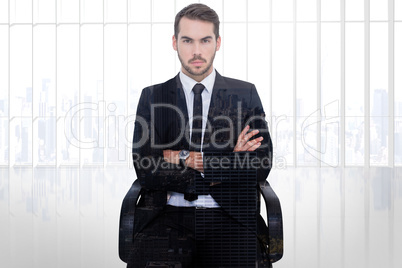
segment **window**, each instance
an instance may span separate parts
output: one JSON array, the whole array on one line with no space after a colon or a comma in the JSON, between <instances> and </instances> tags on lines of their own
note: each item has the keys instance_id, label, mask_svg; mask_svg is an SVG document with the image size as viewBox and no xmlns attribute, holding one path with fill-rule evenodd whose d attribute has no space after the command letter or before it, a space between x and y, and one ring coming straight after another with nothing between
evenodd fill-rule
<instances>
[{"instance_id":1,"label":"window","mask_svg":"<svg viewBox=\"0 0 402 268\"><path fill-rule=\"evenodd\" d=\"M255 83L265 108L273 140L275 157L284 160L288 166L392 166L402 164L402 78L394 74L402 73L402 1L362 0L323 0L319 1L267 0L205 1L198 2L206 3L216 10L221 19L222 50L217 53L215 66L221 74ZM134 117L140 92L146 86L167 80L179 71L180 63L171 45L175 12L193 1L179 0L162 1L114 0L95 1L91 0L17 0L0 2L0 120L0 164L5 166L26 165L31 166L96 165L131 164L131 141Z\"/></svg>"}]
</instances>

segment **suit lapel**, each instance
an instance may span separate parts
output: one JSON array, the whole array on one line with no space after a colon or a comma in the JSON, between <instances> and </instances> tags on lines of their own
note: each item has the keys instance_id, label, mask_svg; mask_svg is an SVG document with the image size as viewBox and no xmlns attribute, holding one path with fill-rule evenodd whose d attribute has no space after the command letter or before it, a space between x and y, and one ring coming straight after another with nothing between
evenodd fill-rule
<instances>
[{"instance_id":1,"label":"suit lapel","mask_svg":"<svg viewBox=\"0 0 402 268\"><path fill-rule=\"evenodd\" d=\"M222 111L227 105L227 85L223 77L216 71L216 76L211 98L210 106L208 112L208 121L207 128L205 132L203 141L203 145L209 144L211 138L211 134L215 131L216 127L214 123L214 119L218 116L222 115ZM179 108L185 119L185 126L181 127L187 127L189 123L188 113L185 95L182 86L180 79L178 74L173 81L173 83L169 86L170 90L170 95L173 101L175 101L178 108ZM185 135L180 143L183 148L189 148L189 132L187 128L185 131ZM180 131L182 129L178 129L178 136Z\"/></svg>"},{"instance_id":2,"label":"suit lapel","mask_svg":"<svg viewBox=\"0 0 402 268\"><path fill-rule=\"evenodd\" d=\"M215 127L213 123L214 122L214 118L218 116L222 113L222 109L221 105L223 101L226 101L224 97L226 95L227 87L225 82L222 76L216 71L216 76L214 85L212 93L210 105L208 113L208 122L206 131L205 131L203 143L205 145L209 143L210 142L211 134L215 131Z\"/></svg>"},{"instance_id":3,"label":"suit lapel","mask_svg":"<svg viewBox=\"0 0 402 268\"><path fill-rule=\"evenodd\" d=\"M189 130L187 127L189 123L188 112L185 95L183 90L181 81L180 80L179 74L175 77L174 81L174 85L170 89L172 98L176 100L177 107L180 109L181 113L184 117L185 125L177 128L178 131L177 136L181 134L182 128L185 128L184 133L185 134L181 140L179 144L181 145L180 147L189 149ZM179 118L179 121L181 121L181 118Z\"/></svg>"}]
</instances>

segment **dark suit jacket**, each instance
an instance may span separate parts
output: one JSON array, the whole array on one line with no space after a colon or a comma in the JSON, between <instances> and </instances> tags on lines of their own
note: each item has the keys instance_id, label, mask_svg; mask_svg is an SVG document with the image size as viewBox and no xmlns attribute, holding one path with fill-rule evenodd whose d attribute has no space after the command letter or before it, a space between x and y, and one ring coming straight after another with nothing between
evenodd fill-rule
<instances>
[{"instance_id":1,"label":"dark suit jacket","mask_svg":"<svg viewBox=\"0 0 402 268\"><path fill-rule=\"evenodd\" d=\"M217 72L208 115L208 121L204 136L203 146L204 158L204 178L196 171L189 168L184 170L180 166L167 163L163 161L163 150L168 149L176 150L189 149L188 128L188 115L184 92L178 75L164 83L145 88L142 92L138 105L133 142L133 157L135 169L142 188L141 195L134 217L134 235L143 229L161 210L166 205L167 191L186 193L209 194L225 209L238 204L236 197L222 198L222 187L232 186L231 175L240 170L251 170L256 172L257 182L263 182L267 177L271 168L272 150L272 144L265 119L265 114L254 84L221 76ZM261 132L257 136L263 136L262 145L256 151L249 155L233 152L239 134L248 123L251 129L257 129ZM211 187L210 182L221 182ZM250 165L252 160L255 165Z\"/></svg>"}]
</instances>

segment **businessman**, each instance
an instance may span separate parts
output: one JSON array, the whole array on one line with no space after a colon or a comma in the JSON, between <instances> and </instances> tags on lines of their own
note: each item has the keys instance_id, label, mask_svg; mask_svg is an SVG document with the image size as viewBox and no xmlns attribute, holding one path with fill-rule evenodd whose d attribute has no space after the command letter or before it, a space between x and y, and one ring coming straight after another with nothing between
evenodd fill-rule
<instances>
[{"instance_id":1,"label":"businessman","mask_svg":"<svg viewBox=\"0 0 402 268\"><path fill-rule=\"evenodd\" d=\"M258 228L252 230L245 225L246 219L232 213L243 204L236 194L243 191L241 174L247 171L255 172L256 182L250 186L257 192L257 182L265 181L271 168L272 152L272 145L262 105L254 85L247 82L221 76L213 67L214 58L221 45L221 37L219 33L219 19L215 11L202 4L193 4L184 8L176 15L172 40L173 49L177 52L181 65L181 69L177 76L161 84L150 86L143 90L139 101L135 125L132 151L135 170L141 186L141 197L136 206L133 245L127 267L144 267L158 264L149 264L158 261L180 262L183 267L228 267L225 256L234 240L240 246L245 233L254 237L258 267L269 267L269 262L263 257L267 246L259 231L267 228L259 213L259 206L256 213ZM197 212L202 214L203 226L203 233L195 229ZM225 226L232 226L228 230Z\"/></svg>"}]
</instances>

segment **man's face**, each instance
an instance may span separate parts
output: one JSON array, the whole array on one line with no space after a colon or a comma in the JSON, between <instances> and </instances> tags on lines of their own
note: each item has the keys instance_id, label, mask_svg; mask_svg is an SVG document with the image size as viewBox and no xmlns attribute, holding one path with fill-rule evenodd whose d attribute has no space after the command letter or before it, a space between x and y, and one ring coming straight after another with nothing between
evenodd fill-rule
<instances>
[{"instance_id":1,"label":"man's face","mask_svg":"<svg viewBox=\"0 0 402 268\"><path fill-rule=\"evenodd\" d=\"M211 73L213 69L212 66L216 51L220 50L221 38L216 39L214 32L214 27L213 23L199 20L193 20L183 17L179 23L179 31L177 39L173 35L173 48L178 52L178 56L182 66L182 71L184 73L198 82L202 81L206 77Z\"/></svg>"}]
</instances>

